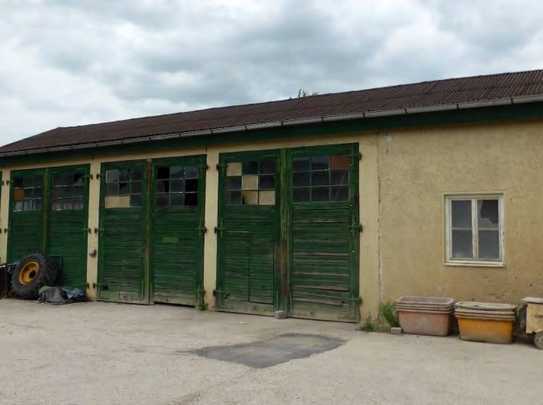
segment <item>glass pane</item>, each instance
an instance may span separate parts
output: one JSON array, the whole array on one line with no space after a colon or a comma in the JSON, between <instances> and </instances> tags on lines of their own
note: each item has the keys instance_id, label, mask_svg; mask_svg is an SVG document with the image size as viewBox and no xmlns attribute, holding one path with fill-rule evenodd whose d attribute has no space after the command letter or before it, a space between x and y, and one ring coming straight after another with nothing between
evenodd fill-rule
<instances>
[{"instance_id":1,"label":"glass pane","mask_svg":"<svg viewBox=\"0 0 543 405\"><path fill-rule=\"evenodd\" d=\"M256 175L258 172L258 162L256 161L250 161L246 162L243 162L243 175L248 175L246 174L252 175Z\"/></svg>"},{"instance_id":2,"label":"glass pane","mask_svg":"<svg viewBox=\"0 0 543 405\"><path fill-rule=\"evenodd\" d=\"M256 175L248 175L244 174L242 177L242 189L245 190L257 190L258 188L258 176Z\"/></svg>"},{"instance_id":3,"label":"glass pane","mask_svg":"<svg viewBox=\"0 0 543 405\"><path fill-rule=\"evenodd\" d=\"M13 182L14 187L23 187L23 178L19 176L15 176Z\"/></svg>"},{"instance_id":4,"label":"glass pane","mask_svg":"<svg viewBox=\"0 0 543 405\"><path fill-rule=\"evenodd\" d=\"M242 201L244 205L257 205L258 203L258 191L243 191L242 194Z\"/></svg>"},{"instance_id":5,"label":"glass pane","mask_svg":"<svg viewBox=\"0 0 543 405\"><path fill-rule=\"evenodd\" d=\"M170 168L170 177L173 178L183 178L185 174L185 170L183 167L177 166L173 166L171 167Z\"/></svg>"},{"instance_id":6,"label":"glass pane","mask_svg":"<svg viewBox=\"0 0 543 405\"><path fill-rule=\"evenodd\" d=\"M479 228L492 229L498 229L499 225L499 217L498 200L478 200L478 220Z\"/></svg>"},{"instance_id":7,"label":"glass pane","mask_svg":"<svg viewBox=\"0 0 543 405\"><path fill-rule=\"evenodd\" d=\"M331 156L330 159L330 169L333 170L348 170L350 166L351 162L351 158L348 156Z\"/></svg>"},{"instance_id":8,"label":"glass pane","mask_svg":"<svg viewBox=\"0 0 543 405\"><path fill-rule=\"evenodd\" d=\"M466 258L470 259L473 258L472 232L472 231L470 230L452 230L452 258Z\"/></svg>"},{"instance_id":9,"label":"glass pane","mask_svg":"<svg viewBox=\"0 0 543 405\"><path fill-rule=\"evenodd\" d=\"M226 180L226 189L229 190L237 190L241 189L241 176L238 176L234 177L227 177Z\"/></svg>"},{"instance_id":10,"label":"glass pane","mask_svg":"<svg viewBox=\"0 0 543 405\"><path fill-rule=\"evenodd\" d=\"M260 191L259 194L259 205L275 205L275 191L271 190L272 191Z\"/></svg>"},{"instance_id":11,"label":"glass pane","mask_svg":"<svg viewBox=\"0 0 543 405\"><path fill-rule=\"evenodd\" d=\"M293 192L293 201L296 202L305 202L310 201L310 189L308 188L295 188Z\"/></svg>"},{"instance_id":12,"label":"glass pane","mask_svg":"<svg viewBox=\"0 0 543 405\"><path fill-rule=\"evenodd\" d=\"M119 183L107 183L106 186L106 195L117 195L119 192Z\"/></svg>"},{"instance_id":13,"label":"glass pane","mask_svg":"<svg viewBox=\"0 0 543 405\"><path fill-rule=\"evenodd\" d=\"M331 184L334 185L341 185L348 184L348 171L340 170L335 170L331 172Z\"/></svg>"},{"instance_id":14,"label":"glass pane","mask_svg":"<svg viewBox=\"0 0 543 405\"><path fill-rule=\"evenodd\" d=\"M170 191L173 192L181 192L185 191L185 182L182 180L172 180L170 184Z\"/></svg>"},{"instance_id":15,"label":"glass pane","mask_svg":"<svg viewBox=\"0 0 543 405\"><path fill-rule=\"evenodd\" d=\"M232 162L227 164L226 173L227 176L241 176L242 174L242 167L241 162Z\"/></svg>"},{"instance_id":16,"label":"glass pane","mask_svg":"<svg viewBox=\"0 0 543 405\"><path fill-rule=\"evenodd\" d=\"M142 191L142 182L140 181L134 181L136 182L131 182L130 189L131 189L131 193L141 193Z\"/></svg>"},{"instance_id":17,"label":"glass pane","mask_svg":"<svg viewBox=\"0 0 543 405\"><path fill-rule=\"evenodd\" d=\"M294 186L310 186L310 179L311 174L308 172L302 172L300 173L294 173L293 176L293 180Z\"/></svg>"},{"instance_id":18,"label":"glass pane","mask_svg":"<svg viewBox=\"0 0 543 405\"><path fill-rule=\"evenodd\" d=\"M295 159L293 162L293 171L296 172L305 171L309 171L311 168L310 158L302 158L300 159Z\"/></svg>"},{"instance_id":19,"label":"glass pane","mask_svg":"<svg viewBox=\"0 0 543 405\"><path fill-rule=\"evenodd\" d=\"M312 186L324 185L328 185L329 183L329 172L327 171L323 171L321 172L313 172L312 175Z\"/></svg>"},{"instance_id":20,"label":"glass pane","mask_svg":"<svg viewBox=\"0 0 543 405\"><path fill-rule=\"evenodd\" d=\"M120 181L119 180L119 170L115 169L111 169L106 171L106 183L111 183Z\"/></svg>"},{"instance_id":21,"label":"glass pane","mask_svg":"<svg viewBox=\"0 0 543 405\"><path fill-rule=\"evenodd\" d=\"M169 192L169 180L165 179L167 180L158 180L157 183L157 191L160 193L165 192Z\"/></svg>"},{"instance_id":22,"label":"glass pane","mask_svg":"<svg viewBox=\"0 0 543 405\"><path fill-rule=\"evenodd\" d=\"M139 168L135 168L130 170L130 179L133 180L142 180L143 178L143 169Z\"/></svg>"},{"instance_id":23,"label":"glass pane","mask_svg":"<svg viewBox=\"0 0 543 405\"><path fill-rule=\"evenodd\" d=\"M452 228L464 228L471 229L472 225L471 214L471 200L452 200L451 203Z\"/></svg>"},{"instance_id":24,"label":"glass pane","mask_svg":"<svg viewBox=\"0 0 543 405\"><path fill-rule=\"evenodd\" d=\"M314 170L328 170L329 166L329 160L328 156L316 156L311 158L311 169Z\"/></svg>"},{"instance_id":25,"label":"glass pane","mask_svg":"<svg viewBox=\"0 0 543 405\"><path fill-rule=\"evenodd\" d=\"M185 206L197 206L198 204L198 197L197 193L186 193L185 196Z\"/></svg>"},{"instance_id":26,"label":"glass pane","mask_svg":"<svg viewBox=\"0 0 543 405\"><path fill-rule=\"evenodd\" d=\"M121 195L128 194L129 192L129 183L127 182L123 182L119 183L119 192Z\"/></svg>"},{"instance_id":27,"label":"glass pane","mask_svg":"<svg viewBox=\"0 0 543 405\"><path fill-rule=\"evenodd\" d=\"M316 188L312 188L312 201L328 201L329 199L329 187L314 187Z\"/></svg>"},{"instance_id":28,"label":"glass pane","mask_svg":"<svg viewBox=\"0 0 543 405\"><path fill-rule=\"evenodd\" d=\"M184 174L185 178L192 179L194 179L199 177L198 168L196 167L187 167L186 169L185 167L185 172Z\"/></svg>"},{"instance_id":29,"label":"glass pane","mask_svg":"<svg viewBox=\"0 0 543 405\"><path fill-rule=\"evenodd\" d=\"M127 169L121 169L119 172L119 180L127 182L129 179L129 170Z\"/></svg>"},{"instance_id":30,"label":"glass pane","mask_svg":"<svg viewBox=\"0 0 543 405\"><path fill-rule=\"evenodd\" d=\"M198 191L198 179L188 179L186 180L185 181L185 191L188 192L194 192Z\"/></svg>"},{"instance_id":31,"label":"glass pane","mask_svg":"<svg viewBox=\"0 0 543 405\"><path fill-rule=\"evenodd\" d=\"M166 166L160 166L158 167L157 168L157 175L156 175L158 179L168 179L170 176L170 168Z\"/></svg>"},{"instance_id":32,"label":"glass pane","mask_svg":"<svg viewBox=\"0 0 543 405\"><path fill-rule=\"evenodd\" d=\"M331 200L334 201L345 201L349 199L349 188L345 186L341 187L332 187L331 190Z\"/></svg>"},{"instance_id":33,"label":"glass pane","mask_svg":"<svg viewBox=\"0 0 543 405\"><path fill-rule=\"evenodd\" d=\"M260 173L265 174L275 174L276 168L276 164L275 160L269 159L270 160L265 160L261 161L260 168Z\"/></svg>"},{"instance_id":34,"label":"glass pane","mask_svg":"<svg viewBox=\"0 0 543 405\"><path fill-rule=\"evenodd\" d=\"M495 260L499 260L500 256L499 231L479 231L479 259Z\"/></svg>"},{"instance_id":35,"label":"glass pane","mask_svg":"<svg viewBox=\"0 0 543 405\"><path fill-rule=\"evenodd\" d=\"M259 189L274 189L275 186L274 181L274 176L272 175L263 175L259 176Z\"/></svg>"}]
</instances>

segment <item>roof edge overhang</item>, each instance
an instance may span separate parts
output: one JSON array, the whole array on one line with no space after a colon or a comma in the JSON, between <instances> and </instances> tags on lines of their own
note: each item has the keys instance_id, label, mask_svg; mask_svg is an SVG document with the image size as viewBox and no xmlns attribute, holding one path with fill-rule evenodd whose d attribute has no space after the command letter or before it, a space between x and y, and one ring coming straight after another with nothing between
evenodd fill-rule
<instances>
[{"instance_id":1,"label":"roof edge overhang","mask_svg":"<svg viewBox=\"0 0 543 405\"><path fill-rule=\"evenodd\" d=\"M48 147L6 152L0 152L0 158L10 158L55 152L74 151L97 148L175 139L245 132L258 130L307 125L312 125L320 123L328 123L361 120L374 118L393 117L441 112L457 111L481 108L510 106L515 105L543 102L543 94L539 95L532 95L501 98L491 100L434 105L430 106L386 110L377 110L358 113L310 117L306 118L267 122L243 125L170 133L159 134L114 140Z\"/></svg>"}]
</instances>

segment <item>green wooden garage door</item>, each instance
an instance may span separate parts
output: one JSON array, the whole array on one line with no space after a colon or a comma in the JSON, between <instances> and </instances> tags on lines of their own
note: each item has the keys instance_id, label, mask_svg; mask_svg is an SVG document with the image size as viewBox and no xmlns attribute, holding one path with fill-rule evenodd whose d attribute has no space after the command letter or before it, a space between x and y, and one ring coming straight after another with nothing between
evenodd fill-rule
<instances>
[{"instance_id":1,"label":"green wooden garage door","mask_svg":"<svg viewBox=\"0 0 543 405\"><path fill-rule=\"evenodd\" d=\"M148 302L148 291L146 258L148 247L146 241L147 225L148 221L146 213L147 201L147 173L145 160L133 162L109 163L102 166L101 177L99 256L98 298L102 299L123 302L144 303Z\"/></svg>"},{"instance_id":2,"label":"green wooden garage door","mask_svg":"<svg viewBox=\"0 0 543 405\"><path fill-rule=\"evenodd\" d=\"M151 233L151 259L152 293L153 301L189 305L201 304L203 299L202 287L204 218L203 214L205 193L205 157L195 157L155 160L153 166Z\"/></svg>"},{"instance_id":3,"label":"green wooden garage door","mask_svg":"<svg viewBox=\"0 0 543 405\"><path fill-rule=\"evenodd\" d=\"M102 171L100 220L99 265L98 293L100 299L123 302L142 303L160 302L192 305L203 304L202 280L204 219L203 214L205 191L205 157L195 157L112 163L103 164Z\"/></svg>"},{"instance_id":4,"label":"green wooden garage door","mask_svg":"<svg viewBox=\"0 0 543 405\"><path fill-rule=\"evenodd\" d=\"M279 219L280 203L278 197L278 173L279 153L273 151L267 152L234 154L221 156L220 165L220 202L219 243L217 304L219 308L238 312L271 314L280 304L277 298L277 292L279 235L280 223Z\"/></svg>"},{"instance_id":5,"label":"green wooden garage door","mask_svg":"<svg viewBox=\"0 0 543 405\"><path fill-rule=\"evenodd\" d=\"M86 262L88 226L88 166L70 166L66 167L34 170L14 171L11 176L10 223L8 238L9 261L17 260L30 253L41 252L49 256L61 258L62 268L57 284L68 287L85 289L86 280Z\"/></svg>"},{"instance_id":6,"label":"green wooden garage door","mask_svg":"<svg viewBox=\"0 0 543 405\"><path fill-rule=\"evenodd\" d=\"M48 181L49 197L47 203L49 208L47 236L47 250L49 256L62 256L62 270L59 281L60 285L85 289L86 279L87 246L88 226L88 181L89 169L87 165L80 167L58 168L48 170Z\"/></svg>"},{"instance_id":7,"label":"green wooden garage door","mask_svg":"<svg viewBox=\"0 0 543 405\"><path fill-rule=\"evenodd\" d=\"M358 145L338 145L253 153L226 154L221 156L220 173L219 241L217 305L223 310L253 313L271 313L278 310L287 311L290 316L318 319L357 321L359 317L358 264L359 223L358 214Z\"/></svg>"},{"instance_id":8,"label":"green wooden garage door","mask_svg":"<svg viewBox=\"0 0 543 405\"><path fill-rule=\"evenodd\" d=\"M289 179L289 244L289 308L291 316L336 320L357 321L359 312L358 285L358 252L359 234L358 203L357 193L358 187L358 148L353 146L296 149L289 151L288 167L291 169Z\"/></svg>"}]
</instances>

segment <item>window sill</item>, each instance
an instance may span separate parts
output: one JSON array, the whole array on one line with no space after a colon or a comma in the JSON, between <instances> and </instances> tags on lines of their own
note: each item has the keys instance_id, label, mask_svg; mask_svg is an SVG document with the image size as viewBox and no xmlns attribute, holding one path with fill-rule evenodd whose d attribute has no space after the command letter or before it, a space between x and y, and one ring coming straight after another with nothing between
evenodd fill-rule
<instances>
[{"instance_id":1,"label":"window sill","mask_svg":"<svg viewBox=\"0 0 543 405\"><path fill-rule=\"evenodd\" d=\"M449 261L451 260L444 262L445 266L456 267L475 267L498 268L505 268L505 263L503 262L496 262L474 261Z\"/></svg>"}]
</instances>

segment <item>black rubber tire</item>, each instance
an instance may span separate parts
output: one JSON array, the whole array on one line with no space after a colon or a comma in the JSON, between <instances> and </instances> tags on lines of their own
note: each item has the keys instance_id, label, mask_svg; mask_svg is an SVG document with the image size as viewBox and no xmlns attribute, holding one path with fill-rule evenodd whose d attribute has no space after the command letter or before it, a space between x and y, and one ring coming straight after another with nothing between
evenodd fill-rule
<instances>
[{"instance_id":1,"label":"black rubber tire","mask_svg":"<svg viewBox=\"0 0 543 405\"><path fill-rule=\"evenodd\" d=\"M53 286L56 281L58 273L58 270L56 265L44 255L38 253L34 253L23 258L16 267L11 276L11 288L17 297L25 299L34 299L38 298L40 288L44 286ZM31 282L24 284L20 282L20 274L25 265L33 261L38 262L38 270Z\"/></svg>"}]
</instances>

